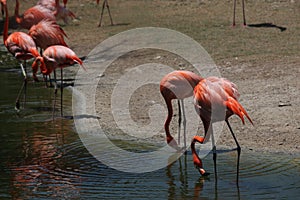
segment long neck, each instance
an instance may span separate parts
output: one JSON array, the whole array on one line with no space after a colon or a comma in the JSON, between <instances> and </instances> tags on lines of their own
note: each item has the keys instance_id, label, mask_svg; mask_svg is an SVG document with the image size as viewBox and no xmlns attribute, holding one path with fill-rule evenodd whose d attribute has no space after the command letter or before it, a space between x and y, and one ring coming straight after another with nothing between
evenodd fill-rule
<instances>
[{"instance_id":1,"label":"long neck","mask_svg":"<svg viewBox=\"0 0 300 200\"><path fill-rule=\"evenodd\" d=\"M197 153L195 149L195 144L196 142L203 143L204 139L203 137L198 136L194 136L194 137L191 144L191 148L192 152L193 160L194 163L197 167L202 168L202 162Z\"/></svg>"},{"instance_id":2,"label":"long neck","mask_svg":"<svg viewBox=\"0 0 300 200\"><path fill-rule=\"evenodd\" d=\"M168 111L168 115L164 125L167 138L168 139L169 137L171 141L173 138L170 133L169 129L170 123L172 119L173 114L173 110L171 100L167 100L166 98L166 102Z\"/></svg>"},{"instance_id":3,"label":"long neck","mask_svg":"<svg viewBox=\"0 0 300 200\"><path fill-rule=\"evenodd\" d=\"M8 37L8 33L9 21L9 16L8 11L6 3L4 6L5 12L5 20L3 34L3 39L4 45Z\"/></svg>"}]
</instances>

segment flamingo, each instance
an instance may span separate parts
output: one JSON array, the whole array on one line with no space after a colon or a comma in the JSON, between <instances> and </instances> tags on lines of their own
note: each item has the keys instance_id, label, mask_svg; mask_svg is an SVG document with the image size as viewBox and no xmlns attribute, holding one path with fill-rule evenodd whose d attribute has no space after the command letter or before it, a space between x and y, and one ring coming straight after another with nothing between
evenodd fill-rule
<instances>
[{"instance_id":1,"label":"flamingo","mask_svg":"<svg viewBox=\"0 0 300 200\"><path fill-rule=\"evenodd\" d=\"M60 45L67 46L66 41L65 43L64 37L67 37L66 33L63 30L56 22L48 20L42 20L37 24L32 26L29 31L29 35L32 37L35 42L37 46L44 50L50 46L55 45Z\"/></svg>"},{"instance_id":2,"label":"flamingo","mask_svg":"<svg viewBox=\"0 0 300 200\"><path fill-rule=\"evenodd\" d=\"M85 69L83 66L82 60L69 48L61 45L55 45L48 47L43 53L43 55L36 58L32 65L34 75L35 74L36 74L39 66L43 75L48 75L54 70L57 68L61 68L61 87L60 85L61 93L61 117L63 114L62 106L63 90L63 68L71 65L76 63L80 64L83 69ZM56 97L57 90L56 83L55 86L55 95ZM54 111L55 105L54 103L53 111Z\"/></svg>"},{"instance_id":3,"label":"flamingo","mask_svg":"<svg viewBox=\"0 0 300 200\"><path fill-rule=\"evenodd\" d=\"M169 126L173 116L172 99L178 99L179 118L178 123L179 121L179 132L180 130L181 119L181 115L180 102L181 102L183 111L183 115L184 119L183 120L184 128L186 123L184 109L183 99L193 96L193 90L194 88L202 78L196 74L192 72L188 71L178 70L179 71L174 71L170 73L163 77L160 83L160 91L165 101L167 106L168 112L167 118L164 125L166 136L167 143L172 147L179 150L178 144L171 135L169 130Z\"/></svg>"},{"instance_id":4,"label":"flamingo","mask_svg":"<svg viewBox=\"0 0 300 200\"><path fill-rule=\"evenodd\" d=\"M27 34L23 32L15 32L11 34L8 36L9 19L8 8L7 10L6 0L2 0L5 12L5 19L3 35L3 40L4 44L7 49L16 59L20 61L24 60L24 68L21 62L20 66L22 70L24 77L23 85L22 86L16 100L16 109L19 110L19 101L20 95L23 90L24 86L26 88L27 79L26 68L26 61L32 58L40 56L40 55L37 50L36 45L33 39ZM37 79L35 75L34 74L33 77L36 81Z\"/></svg>"},{"instance_id":5,"label":"flamingo","mask_svg":"<svg viewBox=\"0 0 300 200\"><path fill-rule=\"evenodd\" d=\"M204 143L209 139L210 135L212 136L213 152L213 157L215 169L215 175L216 173L216 149L213 134L212 123L225 120L226 123L230 131L237 146L236 150L238 154L237 163L237 181L238 183L239 167L239 162L240 158L241 148L235 136L228 120L230 116L234 115L238 115L244 125L244 116L246 116L253 126L253 123L246 111L238 101L239 95L236 85L228 80L224 78L212 77L208 77L208 78L201 80L198 84L194 89L194 98L195 108L203 123L205 133L204 137L196 136L193 139L191 144L193 159L194 164L199 171L202 176L209 175L203 168L201 160L198 156L195 150L195 142Z\"/></svg>"},{"instance_id":6,"label":"flamingo","mask_svg":"<svg viewBox=\"0 0 300 200\"><path fill-rule=\"evenodd\" d=\"M245 6L244 0L242 0L242 5L243 19L243 25L246 26L245 10L244 6ZM236 25L235 21L236 9L236 0L234 0L234 5L233 18L233 22L232 26L234 27Z\"/></svg>"},{"instance_id":7,"label":"flamingo","mask_svg":"<svg viewBox=\"0 0 300 200\"><path fill-rule=\"evenodd\" d=\"M68 36L66 34L63 30L56 22L48 20L42 20L37 24L32 26L29 31L29 35L32 37L35 42L37 46L41 48L41 53L42 55L42 50L44 50L50 46L55 45L62 45L68 47L68 46L63 38ZM44 80L46 81L46 88L47 86L47 78L46 80L44 76ZM50 73L49 75L49 81L50 79ZM51 81L50 84L51 86Z\"/></svg>"},{"instance_id":8,"label":"flamingo","mask_svg":"<svg viewBox=\"0 0 300 200\"><path fill-rule=\"evenodd\" d=\"M101 14L100 16L100 20L98 26L99 27L100 27L102 23L102 19L105 6L106 7L107 7L111 23L112 27L114 25L113 22L111 15L110 10L108 3L108 0L104 0L102 6ZM100 0L96 0L97 4L99 4Z\"/></svg>"},{"instance_id":9,"label":"flamingo","mask_svg":"<svg viewBox=\"0 0 300 200\"><path fill-rule=\"evenodd\" d=\"M16 21L22 28L29 29L34 25L40 22L41 20L46 19L54 21L56 21L56 19L53 13L48 9L40 5L37 5L26 10L22 16L19 15L19 0L16 0L15 13L15 17Z\"/></svg>"}]
</instances>

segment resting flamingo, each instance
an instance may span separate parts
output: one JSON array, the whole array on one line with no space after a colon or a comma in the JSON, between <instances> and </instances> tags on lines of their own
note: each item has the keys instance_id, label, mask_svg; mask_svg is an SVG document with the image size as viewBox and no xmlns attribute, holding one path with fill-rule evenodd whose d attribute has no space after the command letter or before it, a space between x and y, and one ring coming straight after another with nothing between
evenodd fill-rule
<instances>
[{"instance_id":1,"label":"resting flamingo","mask_svg":"<svg viewBox=\"0 0 300 200\"><path fill-rule=\"evenodd\" d=\"M29 29L34 25L38 23L42 20L46 19L54 21L56 21L56 19L54 15L51 11L44 7L39 5L37 5L28 9L24 12L22 16L20 16L19 11L19 0L16 0L15 13L15 17L16 21L22 28Z\"/></svg>"},{"instance_id":2,"label":"resting flamingo","mask_svg":"<svg viewBox=\"0 0 300 200\"><path fill-rule=\"evenodd\" d=\"M230 116L234 115L234 114L238 115L244 124L244 117L245 115L252 125L253 123L246 111L238 101L239 93L238 93L236 85L228 80L223 78L212 77L208 77L208 78L201 80L198 84L194 89L194 98L195 108L203 123L205 132L204 137L196 136L193 138L191 146L192 150L193 157L193 161L196 167L199 171L201 175L208 175L203 168L201 160L198 156L195 150L195 142L204 143L208 140L211 134L212 139L213 149L213 157L215 169L215 175L216 173L216 150L214 138L213 131L212 123L225 120L226 123L230 131L237 146L236 150L238 154L237 163L237 180L238 182L239 168L239 162L240 158L241 148L235 136L228 120Z\"/></svg>"},{"instance_id":3,"label":"resting flamingo","mask_svg":"<svg viewBox=\"0 0 300 200\"><path fill-rule=\"evenodd\" d=\"M111 25L115 25L113 23L112 17L110 11L109 5L108 4L108 0L103 0L102 8L100 16L100 20L98 26L99 28L102 24L102 20L104 9L106 6L107 8L109 15L111 23ZM100 0L96 0L97 4L99 4Z\"/></svg>"},{"instance_id":4,"label":"resting flamingo","mask_svg":"<svg viewBox=\"0 0 300 200\"><path fill-rule=\"evenodd\" d=\"M35 74L37 73L39 66L43 75L48 75L57 68L61 68L61 87L60 85L61 93L61 116L63 116L62 104L63 96L63 68L71 65L77 63L81 65L84 69L82 61L79 57L78 59L77 55L69 48L61 45L55 45L47 48L43 53L43 55L36 58L32 65L34 75ZM55 85L55 96L56 98L57 88ZM54 103L53 112L55 109L55 100Z\"/></svg>"},{"instance_id":5,"label":"resting flamingo","mask_svg":"<svg viewBox=\"0 0 300 200\"><path fill-rule=\"evenodd\" d=\"M242 5L243 19L243 25L246 26L246 22L245 11L245 7L244 9L245 5L244 0L242 0ZM234 5L233 18L233 22L232 26L235 26L236 25L235 21L236 9L236 0L234 0Z\"/></svg>"},{"instance_id":6,"label":"resting flamingo","mask_svg":"<svg viewBox=\"0 0 300 200\"><path fill-rule=\"evenodd\" d=\"M7 10L6 0L2 0L5 12L5 19L3 35L3 40L4 44L7 49L16 59L20 61L24 61L24 67L22 63L20 63L20 65L24 78L23 84L17 97L16 102L16 109L19 110L20 105L19 101L20 95L24 88L26 89L27 80L26 67L26 61L32 58L40 56L37 50L36 45L33 39L27 34L23 32L15 32L9 35L8 36L9 19L8 8ZM32 76L35 80L37 79L35 75Z\"/></svg>"},{"instance_id":7,"label":"resting flamingo","mask_svg":"<svg viewBox=\"0 0 300 200\"><path fill-rule=\"evenodd\" d=\"M181 117L181 106L182 106L183 114L184 119L183 120L184 130L186 125L185 117L183 99L193 96L193 90L194 88L202 78L198 75L192 72L188 71L178 70L179 71L174 71L170 73L163 77L160 83L160 91L165 101L167 106L168 112L167 118L164 125L166 136L167 143L172 147L179 150L177 142L175 141L170 133L169 126L173 116L172 99L178 99L179 119L179 126L178 130L180 131ZM180 101L182 105L180 105Z\"/></svg>"}]
</instances>

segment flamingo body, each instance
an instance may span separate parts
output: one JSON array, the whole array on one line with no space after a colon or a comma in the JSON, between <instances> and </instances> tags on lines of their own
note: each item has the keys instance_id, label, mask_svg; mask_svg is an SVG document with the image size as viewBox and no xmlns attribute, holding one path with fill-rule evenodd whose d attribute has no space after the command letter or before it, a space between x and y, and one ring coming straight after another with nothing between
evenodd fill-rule
<instances>
[{"instance_id":1,"label":"flamingo body","mask_svg":"<svg viewBox=\"0 0 300 200\"><path fill-rule=\"evenodd\" d=\"M72 65L72 64L79 63L83 68L81 59L77 57L77 56L70 48L60 45L49 46L43 53L43 56L41 57L36 58L36 59L32 65L35 72L36 73L38 69L38 62L41 62L40 69L41 67L41 72L45 75L49 75L53 70L57 68L61 68Z\"/></svg>"},{"instance_id":2,"label":"flamingo body","mask_svg":"<svg viewBox=\"0 0 300 200\"><path fill-rule=\"evenodd\" d=\"M45 49L53 45L60 45L67 46L66 42L64 40L64 36L67 37L66 34L60 26L53 21L46 20L42 20L37 24L32 26L29 31L29 35L32 37L36 44L36 45L42 49Z\"/></svg>"},{"instance_id":3,"label":"flamingo body","mask_svg":"<svg viewBox=\"0 0 300 200\"><path fill-rule=\"evenodd\" d=\"M214 155L215 175L216 173L216 151L215 144L213 136L212 123L219 121L224 121L226 122L235 141L237 146L238 155L237 166L237 182L238 180L239 166L239 162L241 149L235 136L229 123L228 118L233 115L238 115L244 124L244 116L253 124L253 123L246 111L238 101L239 95L236 85L228 80L223 78L213 77L208 77L208 78L201 80L198 84L194 89L194 101L196 110L200 117L203 123L205 133L204 137L196 136L194 138L191 145L193 157L193 161L196 167L198 168L201 175L208 175L203 168L201 160L196 153L195 148L195 142L205 143L211 134L212 140L213 145Z\"/></svg>"},{"instance_id":4,"label":"flamingo body","mask_svg":"<svg viewBox=\"0 0 300 200\"><path fill-rule=\"evenodd\" d=\"M54 14L51 11L44 7L40 5L36 5L36 6L30 8L24 12L22 16L19 15L19 2L20 1L16 0L15 15L16 21L22 28L29 29L34 25L45 19L56 21Z\"/></svg>"},{"instance_id":5,"label":"flamingo body","mask_svg":"<svg viewBox=\"0 0 300 200\"><path fill-rule=\"evenodd\" d=\"M184 100L182 99L187 98L193 95L193 90L194 88L202 78L196 74L192 72L188 71L184 71L178 70L179 71L174 71L170 73L163 77L160 83L160 91L166 103L168 111L168 115L164 125L165 129L167 142L168 144L178 150L178 146L176 142L171 135L169 130L169 126L172 119L173 113L172 102L170 102L174 99L179 99Z\"/></svg>"}]
</instances>

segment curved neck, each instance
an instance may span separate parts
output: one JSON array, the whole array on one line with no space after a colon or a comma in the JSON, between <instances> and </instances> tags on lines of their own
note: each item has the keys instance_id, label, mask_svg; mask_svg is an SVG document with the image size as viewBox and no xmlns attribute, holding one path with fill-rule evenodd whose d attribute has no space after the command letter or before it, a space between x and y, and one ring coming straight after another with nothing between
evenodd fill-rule
<instances>
[{"instance_id":1,"label":"curved neck","mask_svg":"<svg viewBox=\"0 0 300 200\"><path fill-rule=\"evenodd\" d=\"M167 138L170 138L171 141L173 138L170 133L169 128L170 123L173 115L173 110L171 102L171 100L166 100L167 107L168 111L168 115L164 125Z\"/></svg>"},{"instance_id":2,"label":"curved neck","mask_svg":"<svg viewBox=\"0 0 300 200\"><path fill-rule=\"evenodd\" d=\"M192 152L193 160L194 163L197 167L202 168L202 162L197 153L195 149L195 143L198 142L202 144L204 140L204 138L199 136L194 136L194 137L191 144L191 148Z\"/></svg>"}]
</instances>

